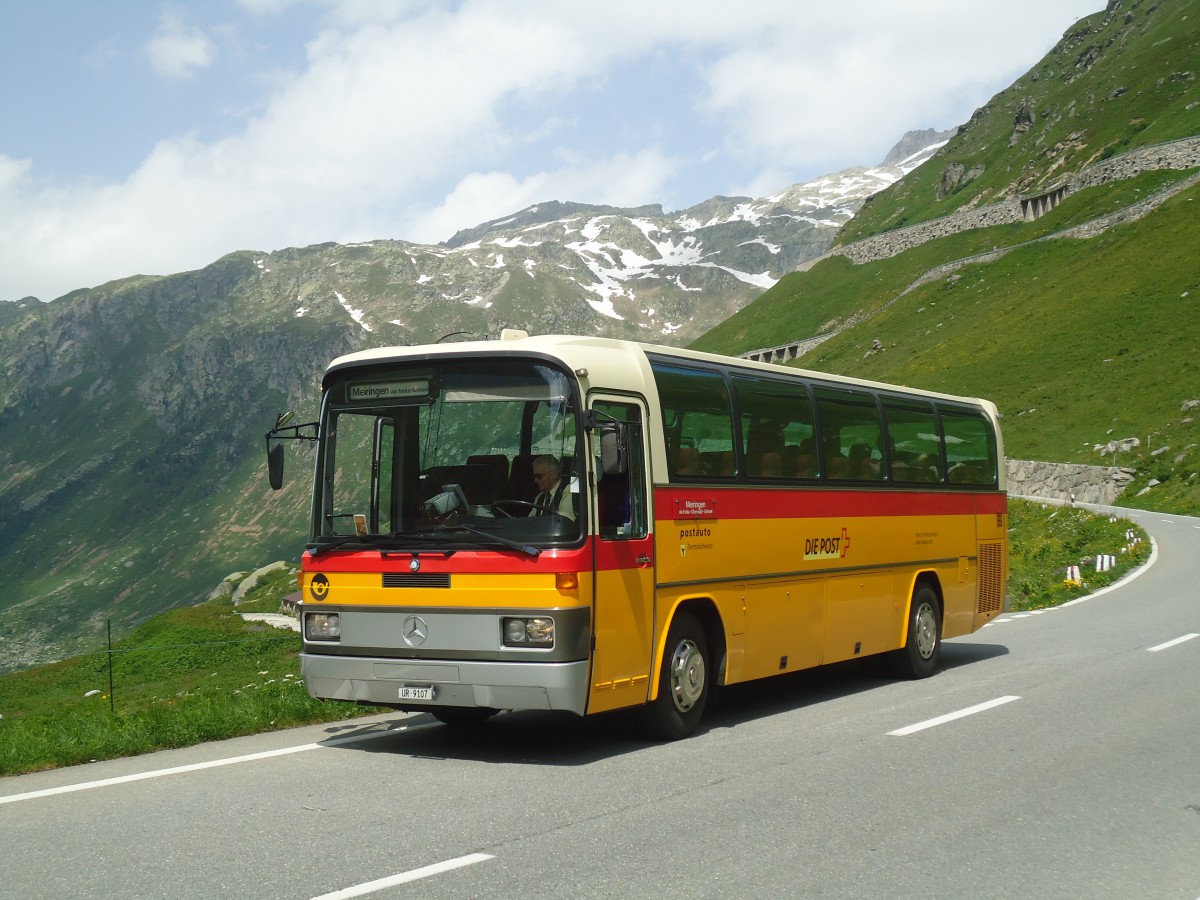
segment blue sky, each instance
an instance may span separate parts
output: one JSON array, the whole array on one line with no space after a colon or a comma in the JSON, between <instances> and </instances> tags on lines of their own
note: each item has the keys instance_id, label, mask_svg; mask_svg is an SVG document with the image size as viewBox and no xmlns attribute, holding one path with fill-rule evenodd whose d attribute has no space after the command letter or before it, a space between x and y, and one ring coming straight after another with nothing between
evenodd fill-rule
<instances>
[{"instance_id":1,"label":"blue sky","mask_svg":"<svg viewBox=\"0 0 1200 900\"><path fill-rule=\"evenodd\" d=\"M0 4L0 301L33 295L45 300L132 274L165 274L201 267L228 252L385 238L437 243L455 232L548 199L629 206L660 202L667 211L686 208L716 194L762 196L829 172L878 162L907 129L954 127L1043 56L1077 18L1102 10L1104 0L743 0L610 0L600 5L551 0L178 0L169 4L133 0L8 0Z\"/></svg>"}]
</instances>

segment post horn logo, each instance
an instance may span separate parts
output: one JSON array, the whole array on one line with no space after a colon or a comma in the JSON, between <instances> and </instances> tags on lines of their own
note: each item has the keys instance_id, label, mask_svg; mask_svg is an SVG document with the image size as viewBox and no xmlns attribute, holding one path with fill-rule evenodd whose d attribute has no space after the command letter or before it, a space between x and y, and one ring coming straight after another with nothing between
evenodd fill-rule
<instances>
[{"instance_id":1,"label":"post horn logo","mask_svg":"<svg viewBox=\"0 0 1200 900\"><path fill-rule=\"evenodd\" d=\"M330 588L330 582L326 575L322 573L318 573L313 578L309 586L309 591L312 599L319 602L327 598Z\"/></svg>"}]
</instances>

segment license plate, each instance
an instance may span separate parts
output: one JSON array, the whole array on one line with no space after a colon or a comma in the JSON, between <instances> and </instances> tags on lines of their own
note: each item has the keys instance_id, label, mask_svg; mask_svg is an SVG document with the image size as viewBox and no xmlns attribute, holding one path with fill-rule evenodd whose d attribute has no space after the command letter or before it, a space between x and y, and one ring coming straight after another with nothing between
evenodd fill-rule
<instances>
[{"instance_id":1,"label":"license plate","mask_svg":"<svg viewBox=\"0 0 1200 900\"><path fill-rule=\"evenodd\" d=\"M430 701L434 700L434 688L431 686L422 687L410 686L403 686L399 688L399 700Z\"/></svg>"}]
</instances>

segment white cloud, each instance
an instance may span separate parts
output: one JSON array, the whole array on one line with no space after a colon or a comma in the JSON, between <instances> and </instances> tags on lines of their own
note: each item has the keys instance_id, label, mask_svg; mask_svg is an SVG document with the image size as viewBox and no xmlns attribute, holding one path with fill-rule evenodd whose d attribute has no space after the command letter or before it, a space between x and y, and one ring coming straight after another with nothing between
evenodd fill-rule
<instances>
[{"instance_id":1,"label":"white cloud","mask_svg":"<svg viewBox=\"0 0 1200 900\"><path fill-rule=\"evenodd\" d=\"M171 10L162 14L157 31L144 47L147 58L154 71L167 78L178 79L191 77L199 70L207 68L213 63L216 53L216 47L200 28L187 26L180 16Z\"/></svg>"},{"instance_id":2,"label":"white cloud","mask_svg":"<svg viewBox=\"0 0 1200 900\"><path fill-rule=\"evenodd\" d=\"M236 0L237 5L253 15L274 15L283 11L288 7L297 4L301 0Z\"/></svg>"},{"instance_id":3,"label":"white cloud","mask_svg":"<svg viewBox=\"0 0 1200 900\"><path fill-rule=\"evenodd\" d=\"M431 243L446 239L459 229L497 219L540 202L562 200L616 206L642 205L659 194L674 164L672 160L648 150L634 156L622 155L600 160L578 160L554 172L540 172L520 180L505 172L471 173L460 180L436 209L413 215L407 239Z\"/></svg>"},{"instance_id":4,"label":"white cloud","mask_svg":"<svg viewBox=\"0 0 1200 900\"><path fill-rule=\"evenodd\" d=\"M32 167L31 159L16 159L0 154L0 198L8 191L15 191L29 177Z\"/></svg>"},{"instance_id":5,"label":"white cloud","mask_svg":"<svg viewBox=\"0 0 1200 900\"><path fill-rule=\"evenodd\" d=\"M1087 0L1021 0L964 6L957 0L896 4L890 0L848 0L834 7L783 0L746 4L732 15L725 0L652 3L612 0L599 15L595 7L547 0L467 0L451 5L399 0L330 0L322 6L290 0L238 0L253 15L306 16L321 8L330 18L307 45L304 66L286 78L262 79L266 94L241 107L258 111L220 139L165 134L126 179L109 183L66 183L37 172L38 161L0 156L0 300L33 293L46 298L134 273L166 273L199 267L230 251L389 237L430 242L551 198L622 206L664 202L672 191L689 205L745 185L762 195L841 166L874 163L910 127L949 127L970 116L970 107L1041 56L1056 35L1030 36L1031 20ZM204 31L168 11L146 51L157 73L178 80L217 63L221 27ZM607 94L605 85L662 56L680 59L692 82L668 89L651 80L638 82L637 97ZM710 130L707 145L674 143L673 128L659 126L654 117L669 110ZM741 167L725 181L680 185L692 166L715 167L732 159ZM586 128L601 116L638 125L607 135ZM263 59L263 71L278 71L278 60Z\"/></svg>"},{"instance_id":6,"label":"white cloud","mask_svg":"<svg viewBox=\"0 0 1200 900\"><path fill-rule=\"evenodd\" d=\"M890 0L855 0L849 3L805 6L803 14L780 19L771 35L757 42L724 46L704 72L708 90L700 105L707 114L724 122L728 149L737 155L808 167L814 176L857 154L859 163L874 164L906 130L924 127L947 129L965 121L972 111L963 104L981 103L1043 56L1055 37L1041 32L1031 41L1029 22L1052 6L1090 12L1100 5L1086 0L1011 0L1005 3L972 4L969 10L956 0L898 4ZM1070 15L1058 15L1064 28L1070 24ZM878 158L861 156L875 149Z\"/></svg>"}]
</instances>

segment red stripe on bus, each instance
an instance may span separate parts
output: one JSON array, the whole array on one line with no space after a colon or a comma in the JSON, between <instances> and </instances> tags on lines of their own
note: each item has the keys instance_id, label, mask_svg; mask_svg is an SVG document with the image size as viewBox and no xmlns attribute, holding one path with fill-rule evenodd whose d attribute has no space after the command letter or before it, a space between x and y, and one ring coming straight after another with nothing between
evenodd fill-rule
<instances>
[{"instance_id":1,"label":"red stripe on bus","mask_svg":"<svg viewBox=\"0 0 1200 900\"><path fill-rule=\"evenodd\" d=\"M594 558L597 568L603 571L635 568L649 564L653 557L653 538L602 540L592 537L581 548L546 550L536 557L510 551L459 551L448 557L440 553L421 553L418 557L420 564L418 571L424 574L545 574L591 572ZM336 573L409 573L413 553L393 553L382 559L377 551L335 552L313 559L306 554L303 558L303 571Z\"/></svg>"},{"instance_id":2,"label":"red stripe on bus","mask_svg":"<svg viewBox=\"0 0 1200 900\"><path fill-rule=\"evenodd\" d=\"M885 491L818 489L695 488L670 486L654 488L655 519L661 521L849 518L901 516L990 515L1007 512L1007 495L1001 492ZM410 573L413 559L418 560L420 573L513 574L591 572L594 560L598 571L635 568L653 557L653 539L603 540L593 537L578 548L545 550L535 557L515 551L495 550L459 550L448 556L436 551L392 552L383 557L378 550L332 551L314 559L307 553L302 557L302 569L307 572L350 573L375 572ZM697 515L676 515L676 508L701 512Z\"/></svg>"},{"instance_id":3,"label":"red stripe on bus","mask_svg":"<svg viewBox=\"0 0 1200 900\"><path fill-rule=\"evenodd\" d=\"M711 519L805 518L992 514L1007 511L1007 496L999 491L983 492L900 490L797 489L704 487L656 487L654 497L656 520L685 521Z\"/></svg>"},{"instance_id":4,"label":"red stripe on bus","mask_svg":"<svg viewBox=\"0 0 1200 900\"><path fill-rule=\"evenodd\" d=\"M420 573L509 574L562 573L591 570L592 564L592 551L589 543L579 548L544 550L536 557L518 551L500 550L475 550L457 551L448 557L440 552L391 552L383 558L378 550L345 552L333 551L314 559L306 552L302 558L303 571L320 571L332 573L354 573L371 572L404 573L411 572L412 559L418 559Z\"/></svg>"}]
</instances>

